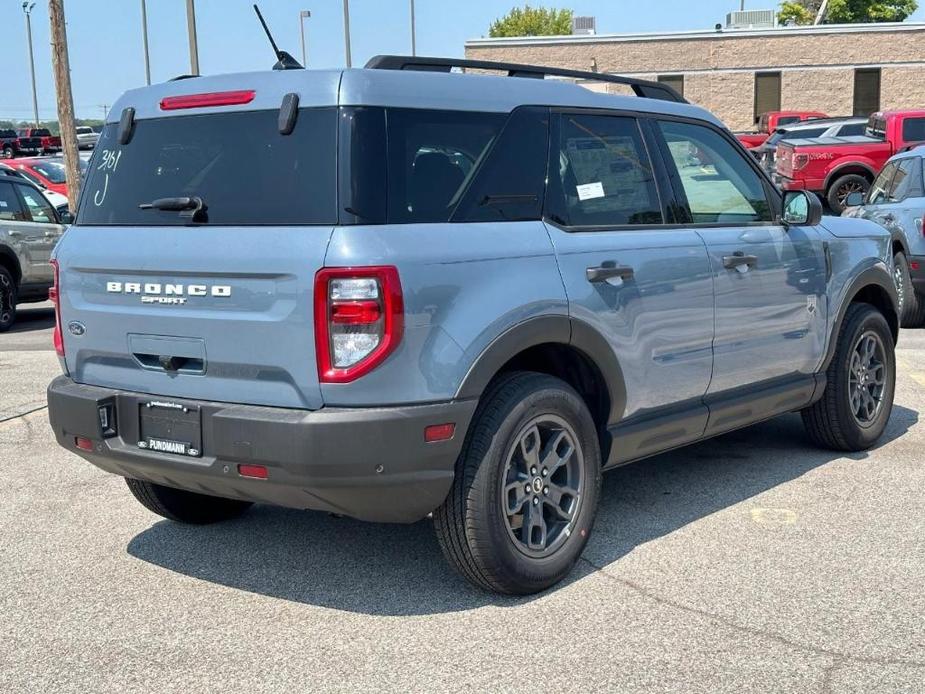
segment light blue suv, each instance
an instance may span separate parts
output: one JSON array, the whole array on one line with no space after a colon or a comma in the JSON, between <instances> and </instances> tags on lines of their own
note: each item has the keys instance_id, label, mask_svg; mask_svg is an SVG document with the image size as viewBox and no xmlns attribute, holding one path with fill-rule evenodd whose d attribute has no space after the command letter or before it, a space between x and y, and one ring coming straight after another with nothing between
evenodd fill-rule
<instances>
[{"instance_id":1,"label":"light blue suv","mask_svg":"<svg viewBox=\"0 0 925 694\"><path fill-rule=\"evenodd\" d=\"M602 471L785 413L801 410L812 441L840 451L872 446L884 430L893 401L898 324L889 235L875 223L822 216L818 199L798 192L782 198L758 165L716 118L663 85L616 76L483 62L385 56L360 69L328 71L285 70L178 80L128 92L115 105L95 151L75 223L57 248L58 348L64 373L48 386L50 421L59 443L104 470L123 476L142 505L171 520L202 524L237 516L254 502L333 512L371 521L414 522L431 515L448 561L477 586L505 593L531 593L554 585L573 567L592 530ZM604 95L548 75L628 84L637 96ZM501 75L459 74L453 67L493 70Z\"/></svg>"},{"instance_id":2,"label":"light blue suv","mask_svg":"<svg viewBox=\"0 0 925 694\"><path fill-rule=\"evenodd\" d=\"M897 292L899 310L902 327L916 328L925 326L925 237L923 233L923 218L925 214L925 180L922 161L925 147L919 146L897 154L888 161L865 196L857 192L848 198L849 207L841 216L871 220L883 226L890 234L892 241L894 282Z\"/></svg>"}]
</instances>

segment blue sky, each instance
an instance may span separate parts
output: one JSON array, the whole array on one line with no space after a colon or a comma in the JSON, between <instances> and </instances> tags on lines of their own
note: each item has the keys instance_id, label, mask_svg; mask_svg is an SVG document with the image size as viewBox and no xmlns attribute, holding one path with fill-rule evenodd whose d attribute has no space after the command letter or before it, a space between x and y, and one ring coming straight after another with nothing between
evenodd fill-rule
<instances>
[{"instance_id":1,"label":"blue sky","mask_svg":"<svg viewBox=\"0 0 925 694\"><path fill-rule=\"evenodd\" d=\"M78 117L100 117L103 104L111 104L121 92L144 83L140 0L65 0L75 106ZM251 8L252 0L196 0L201 73L211 74L268 68L275 62ZM560 1L532 3L571 7L579 14L596 15L599 32L662 31L709 28L723 19L727 11L738 8L738 0L605 0ZM518 0L416 0L418 54L460 56L466 39L485 35L492 20L506 13ZM259 3L279 44L300 58L298 14L300 9L310 9L313 15L306 24L310 64L319 68L344 65L342 0L263 0ZM360 65L377 53L410 53L409 0L350 0L353 65ZM31 117L31 93L24 22L20 0L0 0L0 10L5 30L0 50L4 87L0 94L0 119ZM147 0L152 81L162 81L189 71L184 0ZM46 1L38 0L32 14L40 118L56 118ZM748 0L747 10L775 6L776 0ZM925 22L925 2L911 19Z\"/></svg>"}]
</instances>

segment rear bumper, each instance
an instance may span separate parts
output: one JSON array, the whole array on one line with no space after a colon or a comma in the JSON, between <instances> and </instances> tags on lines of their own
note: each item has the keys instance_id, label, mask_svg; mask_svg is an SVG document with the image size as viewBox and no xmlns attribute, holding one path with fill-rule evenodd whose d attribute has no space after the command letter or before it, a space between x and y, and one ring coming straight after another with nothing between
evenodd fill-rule
<instances>
[{"instance_id":1,"label":"rear bumper","mask_svg":"<svg viewBox=\"0 0 925 694\"><path fill-rule=\"evenodd\" d=\"M82 385L62 375L48 387L49 418L58 443L107 472L205 494L297 508L327 511L376 522L415 522L441 505L453 481L455 464L477 403L473 400L403 407L348 409L326 408L310 411L166 398L172 402L201 408L203 457L191 458L139 449L139 407L156 396ZM427 425L455 422L453 439L425 444L423 433ZM105 439L100 428L98 407L110 403L115 406L117 433ZM259 464L268 468L267 480L241 477L237 471L240 464ZM92 440L92 452L76 448L76 436Z\"/></svg>"},{"instance_id":2,"label":"rear bumper","mask_svg":"<svg viewBox=\"0 0 925 694\"><path fill-rule=\"evenodd\" d=\"M908 258L910 270L910 276L912 284L916 292L925 296L925 256L911 256Z\"/></svg>"},{"instance_id":3,"label":"rear bumper","mask_svg":"<svg viewBox=\"0 0 925 694\"><path fill-rule=\"evenodd\" d=\"M813 179L794 179L783 176L777 173L772 174L773 182L784 191L801 190L820 193L824 190L824 181L820 181Z\"/></svg>"}]
</instances>

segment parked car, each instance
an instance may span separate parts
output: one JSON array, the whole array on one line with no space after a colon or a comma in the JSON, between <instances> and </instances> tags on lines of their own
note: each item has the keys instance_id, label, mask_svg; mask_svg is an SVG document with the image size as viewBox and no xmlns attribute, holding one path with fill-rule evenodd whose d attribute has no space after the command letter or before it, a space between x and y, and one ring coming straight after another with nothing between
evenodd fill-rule
<instances>
[{"instance_id":1,"label":"parked car","mask_svg":"<svg viewBox=\"0 0 925 694\"><path fill-rule=\"evenodd\" d=\"M496 64L507 76L453 73L451 67L486 67L482 62L385 55L361 70L299 71L197 77L129 91L118 100L102 133L75 222L56 249L57 349L65 372L48 386L49 420L60 446L123 478L142 506L175 522L208 523L236 517L256 502L333 512L369 521L415 522L432 514L439 541L450 563L473 584L502 593L533 593L559 582L573 566L591 535L602 471L784 413L801 411L811 440L836 450L862 450L877 442L891 413L898 323L889 234L870 221L822 217L819 199L800 191L782 195L718 119L657 83L610 75ZM596 93L564 80L524 79L551 74L628 84L639 97Z\"/></svg>"},{"instance_id":2,"label":"parked car","mask_svg":"<svg viewBox=\"0 0 925 694\"><path fill-rule=\"evenodd\" d=\"M43 157L41 158L24 158L8 163L38 186L67 196L67 188L65 166L61 157ZM86 174L88 164L84 159L79 159L79 165L82 175Z\"/></svg>"},{"instance_id":3,"label":"parked car","mask_svg":"<svg viewBox=\"0 0 925 694\"><path fill-rule=\"evenodd\" d=\"M23 138L18 136L14 130L6 129L8 130L0 130L0 158L9 159L18 156L25 156L41 154L42 147L40 138Z\"/></svg>"},{"instance_id":4,"label":"parked car","mask_svg":"<svg viewBox=\"0 0 925 694\"><path fill-rule=\"evenodd\" d=\"M865 195L886 161L896 153L925 140L925 110L875 112L869 119L865 137L839 141L806 140L781 143L777 151L777 181L784 190L808 190L816 193L826 200L834 213L839 214L845 210L848 195L855 193Z\"/></svg>"},{"instance_id":5,"label":"parked car","mask_svg":"<svg viewBox=\"0 0 925 694\"><path fill-rule=\"evenodd\" d=\"M915 328L925 326L925 237L923 233L923 218L925 214L925 183L923 179L923 161L925 149L920 146L893 156L884 167L865 196L855 192L847 201L849 206L842 216L872 220L882 226L891 234L892 241L894 282L896 286L902 327Z\"/></svg>"},{"instance_id":6,"label":"parked car","mask_svg":"<svg viewBox=\"0 0 925 694\"><path fill-rule=\"evenodd\" d=\"M60 137L52 134L47 128L24 128L17 131L19 138L39 138L41 142L42 154L49 154L60 153L62 149Z\"/></svg>"},{"instance_id":7,"label":"parked car","mask_svg":"<svg viewBox=\"0 0 925 694\"><path fill-rule=\"evenodd\" d=\"M93 130L93 128L88 126L76 126L76 132L79 149L93 149L96 145L99 139L99 133Z\"/></svg>"},{"instance_id":8,"label":"parked car","mask_svg":"<svg viewBox=\"0 0 925 694\"><path fill-rule=\"evenodd\" d=\"M21 171L7 164L0 162L0 174L17 177L28 181L40 189L43 194L46 198L59 213L59 215L64 211L68 211L68 198L65 196L50 190L44 188L36 183L36 181L31 179Z\"/></svg>"},{"instance_id":9,"label":"parked car","mask_svg":"<svg viewBox=\"0 0 925 694\"><path fill-rule=\"evenodd\" d=\"M826 113L812 111L771 111L760 115L757 131L747 132L736 132L736 137L747 148L753 148L763 144L774 131L783 126L818 118L828 118Z\"/></svg>"},{"instance_id":10,"label":"parked car","mask_svg":"<svg viewBox=\"0 0 925 694\"><path fill-rule=\"evenodd\" d=\"M867 125L869 119L861 117L845 118L815 119L811 121L803 122L777 128L763 144L750 150L759 161L764 169L772 174L776 171L775 155L778 143L806 139L820 139L864 137Z\"/></svg>"},{"instance_id":11,"label":"parked car","mask_svg":"<svg viewBox=\"0 0 925 694\"><path fill-rule=\"evenodd\" d=\"M62 219L38 188L20 177L8 175L5 171L0 171L0 333L9 330L15 322L17 308L19 304L46 300L53 285L54 273L50 260L52 251L63 232Z\"/></svg>"}]
</instances>

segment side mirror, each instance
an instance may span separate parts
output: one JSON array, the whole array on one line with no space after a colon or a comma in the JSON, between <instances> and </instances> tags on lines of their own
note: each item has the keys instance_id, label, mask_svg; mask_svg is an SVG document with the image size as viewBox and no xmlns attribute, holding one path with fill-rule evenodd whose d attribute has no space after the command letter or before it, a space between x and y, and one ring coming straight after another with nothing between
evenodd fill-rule
<instances>
[{"instance_id":1,"label":"side mirror","mask_svg":"<svg viewBox=\"0 0 925 694\"><path fill-rule=\"evenodd\" d=\"M816 195L805 191L786 191L783 200L783 212L781 220L785 226L814 226L820 223L822 216L822 203Z\"/></svg>"},{"instance_id":2,"label":"side mirror","mask_svg":"<svg viewBox=\"0 0 925 694\"><path fill-rule=\"evenodd\" d=\"M72 224L74 221L74 216L69 210L59 211L59 220L61 224L66 225Z\"/></svg>"},{"instance_id":3,"label":"side mirror","mask_svg":"<svg viewBox=\"0 0 925 694\"><path fill-rule=\"evenodd\" d=\"M846 207L857 207L863 205L864 201L864 194L860 192L855 191L850 193L846 196L845 203Z\"/></svg>"}]
</instances>

